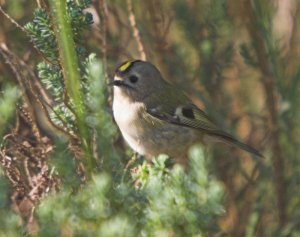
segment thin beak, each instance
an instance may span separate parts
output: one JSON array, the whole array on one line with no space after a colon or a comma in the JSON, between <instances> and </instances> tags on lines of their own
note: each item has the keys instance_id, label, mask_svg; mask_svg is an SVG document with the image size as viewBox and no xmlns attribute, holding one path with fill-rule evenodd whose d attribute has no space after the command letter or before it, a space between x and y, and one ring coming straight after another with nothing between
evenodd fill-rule
<instances>
[{"instance_id":1,"label":"thin beak","mask_svg":"<svg viewBox=\"0 0 300 237\"><path fill-rule=\"evenodd\" d=\"M122 85L122 82L119 80L115 80L110 82L107 84L110 86L118 86Z\"/></svg>"},{"instance_id":2,"label":"thin beak","mask_svg":"<svg viewBox=\"0 0 300 237\"><path fill-rule=\"evenodd\" d=\"M133 87L127 84L122 80L115 80L113 81L108 83L109 87L110 86L125 87L130 89L134 89Z\"/></svg>"},{"instance_id":3,"label":"thin beak","mask_svg":"<svg viewBox=\"0 0 300 237\"><path fill-rule=\"evenodd\" d=\"M119 80L115 80L107 84L110 86L124 86L125 84L123 81Z\"/></svg>"}]
</instances>

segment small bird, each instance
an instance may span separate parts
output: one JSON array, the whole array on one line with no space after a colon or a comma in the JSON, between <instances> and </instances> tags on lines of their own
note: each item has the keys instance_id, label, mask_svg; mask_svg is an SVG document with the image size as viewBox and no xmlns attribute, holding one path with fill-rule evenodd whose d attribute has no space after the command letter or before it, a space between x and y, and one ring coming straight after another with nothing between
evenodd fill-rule
<instances>
[{"instance_id":1,"label":"small bird","mask_svg":"<svg viewBox=\"0 0 300 237\"><path fill-rule=\"evenodd\" d=\"M257 156L262 156L258 151L250 146L239 141L228 133L223 131L212 122L205 112L200 109L189 100L181 90L170 84L163 79L159 71L154 65L149 62L138 60L126 61L116 68L114 79L110 84L114 86L113 107L113 114L116 122L124 138L133 150L147 157L152 157L161 154L166 154L180 163L185 163L184 159L190 146L197 143L209 141L226 143L240 148Z\"/></svg>"}]
</instances>

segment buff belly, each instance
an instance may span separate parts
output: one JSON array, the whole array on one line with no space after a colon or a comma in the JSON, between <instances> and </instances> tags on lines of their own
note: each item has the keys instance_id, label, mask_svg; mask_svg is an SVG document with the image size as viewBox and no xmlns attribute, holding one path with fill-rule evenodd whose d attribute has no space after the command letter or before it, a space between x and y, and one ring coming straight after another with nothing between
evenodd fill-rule
<instances>
[{"instance_id":1,"label":"buff belly","mask_svg":"<svg viewBox=\"0 0 300 237\"><path fill-rule=\"evenodd\" d=\"M140 154L150 157L159 155L160 154L166 154L172 157L184 156L186 153L188 148L199 140L201 136L197 130L186 127L165 122L149 115L145 110L143 104L135 103L130 105L124 100L121 102L114 102L113 107L114 116L124 138L131 148Z\"/></svg>"},{"instance_id":2,"label":"buff belly","mask_svg":"<svg viewBox=\"0 0 300 237\"><path fill-rule=\"evenodd\" d=\"M166 154L172 157L184 156L186 153L188 148L193 144L199 139L193 130L184 127L180 127L176 125L167 125L157 128L153 128L150 130L142 132L136 135L127 131L123 131L122 133L125 139L132 148L139 153L143 155L150 156L156 156L160 154Z\"/></svg>"}]
</instances>

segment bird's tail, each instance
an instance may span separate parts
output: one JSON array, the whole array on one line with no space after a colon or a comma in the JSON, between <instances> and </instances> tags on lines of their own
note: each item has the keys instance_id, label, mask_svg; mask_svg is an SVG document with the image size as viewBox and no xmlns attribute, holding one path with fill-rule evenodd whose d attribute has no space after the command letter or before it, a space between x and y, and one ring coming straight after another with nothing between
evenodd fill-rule
<instances>
[{"instance_id":1,"label":"bird's tail","mask_svg":"<svg viewBox=\"0 0 300 237\"><path fill-rule=\"evenodd\" d=\"M223 142L227 144L232 145L248 152L256 156L261 157L263 158L264 156L256 149L242 142L241 142L229 134L220 130L219 130L208 134L210 140L221 142Z\"/></svg>"}]
</instances>

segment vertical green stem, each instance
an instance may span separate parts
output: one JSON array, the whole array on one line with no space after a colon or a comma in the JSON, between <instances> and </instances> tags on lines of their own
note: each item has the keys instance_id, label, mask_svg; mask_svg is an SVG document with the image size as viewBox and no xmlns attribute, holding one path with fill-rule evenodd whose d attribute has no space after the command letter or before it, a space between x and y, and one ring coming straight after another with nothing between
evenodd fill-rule
<instances>
[{"instance_id":1,"label":"vertical green stem","mask_svg":"<svg viewBox=\"0 0 300 237\"><path fill-rule=\"evenodd\" d=\"M67 16L67 7L66 0L51 0L50 4L52 15L54 21L55 31L58 43L60 60L61 65L65 82L66 91L70 99L76 108L74 108L76 115L76 124L79 130L79 134L81 143L85 156L86 160L87 178L90 179L92 174L93 168L95 168L96 163L94 158L92 155L91 143L88 128L86 127L85 120L86 115L83 101L83 97L80 89L80 80L79 67L77 59L71 26L71 24Z\"/></svg>"},{"instance_id":2,"label":"vertical green stem","mask_svg":"<svg viewBox=\"0 0 300 237\"><path fill-rule=\"evenodd\" d=\"M244 2L246 21L247 22L246 26L250 36L255 44L254 45L258 61L258 66L262 74L261 80L265 91L267 107L269 114L269 124L268 124L271 136L272 146L272 159L274 171L274 179L275 183L279 220L280 227L282 227L286 224L287 218L286 205L287 207L287 191L285 179L285 165L283 151L280 141L279 119L278 115L279 115L277 104L278 104L276 93L277 89L275 84L276 80L276 73L274 69L280 66L272 63L276 60L271 58L270 51L274 53L273 47L268 39L270 34L270 27L265 28L263 32L257 29L262 29L261 24L264 19L262 18L263 14L257 14L258 9L262 8L263 1L256 0L256 1L248 0ZM276 55L272 55L272 57L276 57Z\"/></svg>"}]
</instances>

